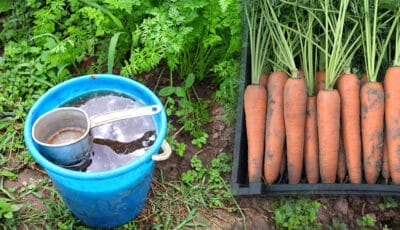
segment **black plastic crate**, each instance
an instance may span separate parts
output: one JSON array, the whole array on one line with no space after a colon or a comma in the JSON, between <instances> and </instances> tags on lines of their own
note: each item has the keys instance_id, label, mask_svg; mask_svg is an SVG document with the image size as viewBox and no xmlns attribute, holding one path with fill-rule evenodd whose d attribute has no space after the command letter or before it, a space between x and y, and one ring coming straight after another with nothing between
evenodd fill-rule
<instances>
[{"instance_id":1,"label":"black plastic crate","mask_svg":"<svg viewBox=\"0 0 400 230\"><path fill-rule=\"evenodd\" d=\"M381 177L376 184L370 185L365 183L363 184L338 183L334 184L307 184L303 176L301 183L294 185L288 184L284 176L280 183L269 185L262 183L248 183L247 156L247 141L243 102L244 89L250 82L251 71L250 60L250 53L248 41L248 27L244 26L242 51L241 58L240 75L242 84L239 91L238 106L234 151L231 185L233 189L234 195L250 196L257 195L279 196L300 195L333 195L331 196L344 195L371 196L387 196L400 197L400 185L385 184Z\"/></svg>"}]
</instances>

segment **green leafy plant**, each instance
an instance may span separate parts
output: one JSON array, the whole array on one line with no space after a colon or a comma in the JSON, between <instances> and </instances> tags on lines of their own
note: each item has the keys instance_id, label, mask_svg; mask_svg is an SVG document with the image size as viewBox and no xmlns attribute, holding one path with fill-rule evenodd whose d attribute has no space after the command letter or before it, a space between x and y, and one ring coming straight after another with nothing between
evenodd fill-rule
<instances>
[{"instance_id":1,"label":"green leafy plant","mask_svg":"<svg viewBox=\"0 0 400 230\"><path fill-rule=\"evenodd\" d=\"M176 132L176 128L173 126L171 121L169 121L168 124L168 129L170 133L174 133L171 135L169 135L166 137L168 142L171 146L171 147L175 152L178 156L182 157L184 154L187 147L186 143L180 142L178 141L176 137L183 129L183 127ZM173 101L173 99L171 98L167 98L167 100L170 99ZM167 110L168 112L168 109Z\"/></svg>"},{"instance_id":2,"label":"green leafy plant","mask_svg":"<svg viewBox=\"0 0 400 230\"><path fill-rule=\"evenodd\" d=\"M390 208L397 208L398 206L398 204L396 200L390 197L386 198L384 198L384 201L377 206L383 211Z\"/></svg>"},{"instance_id":3,"label":"green leafy plant","mask_svg":"<svg viewBox=\"0 0 400 230\"><path fill-rule=\"evenodd\" d=\"M317 221L317 212L321 205L318 201L311 201L305 198L302 198L297 200L293 199L282 199L279 206L275 208L274 213L274 220L278 227L290 229L317 229L321 228L320 224Z\"/></svg>"},{"instance_id":4,"label":"green leafy plant","mask_svg":"<svg viewBox=\"0 0 400 230\"><path fill-rule=\"evenodd\" d=\"M229 191L228 186L222 176L224 172L225 173L229 173L231 169L228 163L230 159L229 155L225 153L221 153L211 161L211 166L206 168L196 154L191 158L191 165L192 169L187 171L182 174L182 182L190 186L197 184L199 184L206 200L206 204L210 207L217 207L221 208L225 207L224 201L228 200L232 198L231 194Z\"/></svg>"},{"instance_id":5,"label":"green leafy plant","mask_svg":"<svg viewBox=\"0 0 400 230\"><path fill-rule=\"evenodd\" d=\"M22 205L16 204L11 204L8 200L4 198L0 198L0 219L5 218L5 219L9 219L13 218L13 213L21 209Z\"/></svg>"},{"instance_id":6,"label":"green leafy plant","mask_svg":"<svg viewBox=\"0 0 400 230\"><path fill-rule=\"evenodd\" d=\"M204 124L209 121L209 115L207 111L208 101L200 99L196 94L193 100L191 96L188 91L192 88L195 81L195 76L191 73L185 80L182 86L168 86L160 90L159 93L160 96L168 97L166 101L167 113L169 115L175 115L180 123L183 124L183 130L188 131L193 138L192 143L200 148L207 142L208 134L200 127ZM178 106L175 106L175 101L172 97L174 94L178 99ZM169 108L167 107L172 106Z\"/></svg>"},{"instance_id":7,"label":"green leafy plant","mask_svg":"<svg viewBox=\"0 0 400 230\"><path fill-rule=\"evenodd\" d=\"M369 214L364 215L361 219L357 219L356 221L357 225L361 228L360 229L364 230L370 228L375 227L375 224L376 220Z\"/></svg>"},{"instance_id":8,"label":"green leafy plant","mask_svg":"<svg viewBox=\"0 0 400 230\"><path fill-rule=\"evenodd\" d=\"M218 90L215 93L214 97L216 101L223 105L224 109L224 113L225 121L229 124L233 124L235 120L236 116L237 101L238 95L238 91L236 90L239 86L241 82L239 80L239 63L233 60L229 60L220 63L214 66L212 70L218 75L220 79L225 79L220 82L218 82L219 86Z\"/></svg>"},{"instance_id":9,"label":"green leafy plant","mask_svg":"<svg viewBox=\"0 0 400 230\"><path fill-rule=\"evenodd\" d=\"M220 153L210 162L201 161L198 155L194 155L191 160L191 169L181 174L181 178L176 181L170 181L166 180L161 170L161 177L153 179L153 187L151 197L148 202L151 208L151 212L155 217L153 222L144 228L163 229L168 229L172 228L176 229L204 227L209 228L219 228L222 226L215 226L211 217L204 215L204 210L217 209L225 209L228 211L238 211L245 222L245 217L239 206L230 192L229 186L223 178L230 170L229 163L231 159L229 154L224 153Z\"/></svg>"},{"instance_id":10,"label":"green leafy plant","mask_svg":"<svg viewBox=\"0 0 400 230\"><path fill-rule=\"evenodd\" d=\"M328 229L333 230L348 230L348 228L346 224L342 222L338 219L336 218L332 218L332 222L331 226L328 226Z\"/></svg>"}]
</instances>

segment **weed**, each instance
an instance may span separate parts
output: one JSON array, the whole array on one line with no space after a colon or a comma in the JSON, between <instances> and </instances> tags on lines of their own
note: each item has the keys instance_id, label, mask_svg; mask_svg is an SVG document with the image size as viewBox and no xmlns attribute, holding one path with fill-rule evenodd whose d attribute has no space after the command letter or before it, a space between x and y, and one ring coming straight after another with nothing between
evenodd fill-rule
<instances>
[{"instance_id":1,"label":"weed","mask_svg":"<svg viewBox=\"0 0 400 230\"><path fill-rule=\"evenodd\" d=\"M360 229L364 230L370 228L375 227L375 224L376 220L369 214L364 215L361 219L357 219L356 221L357 225L361 228Z\"/></svg>"},{"instance_id":2,"label":"weed","mask_svg":"<svg viewBox=\"0 0 400 230\"><path fill-rule=\"evenodd\" d=\"M229 124L233 124L235 120L236 116L237 99L238 95L238 90L240 83L238 79L239 65L237 61L233 60L229 60L220 63L214 66L212 70L216 73L217 77L221 81L215 81L218 83L219 87L214 96L215 100L224 106L224 111L225 121Z\"/></svg>"},{"instance_id":3,"label":"weed","mask_svg":"<svg viewBox=\"0 0 400 230\"><path fill-rule=\"evenodd\" d=\"M390 197L385 197L383 203L381 203L377 206L383 211L390 208L397 208L398 206L398 204L396 200Z\"/></svg>"},{"instance_id":4,"label":"weed","mask_svg":"<svg viewBox=\"0 0 400 230\"><path fill-rule=\"evenodd\" d=\"M162 173L159 180L153 178L152 194L148 202L151 210L149 210L154 216L153 223L149 226L145 226L139 225L143 228L164 229L175 228L173 229L204 227L211 227L211 222L204 220L199 220L197 217L209 214L203 211L212 208L222 208L231 211L237 211L241 212L240 208L233 197L228 186L222 176L226 173L230 171L229 163L230 159L229 155L225 153L221 153L211 161L208 167L195 154L191 160L191 165L192 169L183 173L180 181L166 181ZM140 225L140 218L137 220Z\"/></svg>"},{"instance_id":5,"label":"weed","mask_svg":"<svg viewBox=\"0 0 400 230\"><path fill-rule=\"evenodd\" d=\"M22 205L20 204L12 204L8 199L2 198L0 196L0 219L4 219L2 218L8 219L12 219L15 212L21 209Z\"/></svg>"},{"instance_id":6,"label":"weed","mask_svg":"<svg viewBox=\"0 0 400 230\"><path fill-rule=\"evenodd\" d=\"M7 178L11 180L15 180L19 177L18 176L10 171L6 170L0 170L0 176L6 177Z\"/></svg>"},{"instance_id":7,"label":"weed","mask_svg":"<svg viewBox=\"0 0 400 230\"><path fill-rule=\"evenodd\" d=\"M285 199L281 201L279 206L275 208L274 213L274 219L277 226L289 229L317 229L321 228L320 224L316 220L318 210L321 205L318 201L311 201L305 198L301 198L297 200L293 199Z\"/></svg>"},{"instance_id":8,"label":"weed","mask_svg":"<svg viewBox=\"0 0 400 230\"><path fill-rule=\"evenodd\" d=\"M332 225L327 227L330 230L348 230L348 228L346 224L342 222L338 219L336 218L332 218Z\"/></svg>"},{"instance_id":9,"label":"weed","mask_svg":"<svg viewBox=\"0 0 400 230\"><path fill-rule=\"evenodd\" d=\"M169 86L165 87L159 91L159 95L162 96L167 97L166 101L167 113L169 115L175 115L180 123L183 124L183 129L188 132L193 138L192 143L200 148L207 142L208 134L200 127L209 121L209 115L206 109L209 103L208 101L197 98L199 97L192 98L189 93L192 88L195 81L195 76L191 73L185 80L182 86ZM177 106L173 97L174 94L178 99ZM172 76L171 79L172 82Z\"/></svg>"},{"instance_id":10,"label":"weed","mask_svg":"<svg viewBox=\"0 0 400 230\"><path fill-rule=\"evenodd\" d=\"M203 166L203 162L195 155L192 157L191 162L192 169L182 174L182 181L186 184L192 186L196 185L200 185L204 193L205 203L210 207L217 207L221 208L225 207L224 201L232 197L225 181L222 177L222 173L226 173L230 171L230 167L228 161L230 156L225 153L220 153L216 158L211 161L211 167L207 168Z\"/></svg>"},{"instance_id":11,"label":"weed","mask_svg":"<svg viewBox=\"0 0 400 230\"><path fill-rule=\"evenodd\" d=\"M3 178L0 182L0 192L8 198L0 198L0 213L5 210L6 211L5 222L0 223L0 227L7 228L11 226L18 228L33 229L33 228L48 229L89 229L78 220L72 216L72 214L64 204L58 192L52 185L50 179L47 178L41 179L36 183L30 184L26 182L22 182L22 186L17 188L3 188ZM29 202L22 203L20 202L30 196L35 197L38 201L42 203L45 210L37 209L37 206Z\"/></svg>"}]
</instances>

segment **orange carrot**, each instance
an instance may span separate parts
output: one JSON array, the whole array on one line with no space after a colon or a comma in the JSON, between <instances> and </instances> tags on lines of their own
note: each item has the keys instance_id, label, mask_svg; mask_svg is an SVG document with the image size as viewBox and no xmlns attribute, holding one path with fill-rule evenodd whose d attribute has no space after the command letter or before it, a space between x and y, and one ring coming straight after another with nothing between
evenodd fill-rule
<instances>
[{"instance_id":1,"label":"orange carrot","mask_svg":"<svg viewBox=\"0 0 400 230\"><path fill-rule=\"evenodd\" d=\"M307 96L307 101L306 115L305 132L304 157L305 170L308 183L313 184L318 183L319 179L319 172L318 149L318 141L317 118L317 98L314 96Z\"/></svg>"},{"instance_id":2,"label":"orange carrot","mask_svg":"<svg viewBox=\"0 0 400 230\"><path fill-rule=\"evenodd\" d=\"M382 176L385 180L385 183L388 184L390 177L390 173L388 157L388 150L386 136L384 131L383 144L383 153L382 168L381 172Z\"/></svg>"},{"instance_id":3,"label":"orange carrot","mask_svg":"<svg viewBox=\"0 0 400 230\"><path fill-rule=\"evenodd\" d=\"M316 88L318 93L319 91L324 89L325 87L325 79L326 75L325 71L317 71L316 76Z\"/></svg>"},{"instance_id":4,"label":"orange carrot","mask_svg":"<svg viewBox=\"0 0 400 230\"><path fill-rule=\"evenodd\" d=\"M342 130L344 146L344 150L346 154L346 158L347 166L349 177L351 183L361 183L362 177L362 157L361 144L360 121L360 82L357 76L353 74L345 74L340 76L338 80L338 90L340 95L341 105L341 118Z\"/></svg>"},{"instance_id":5,"label":"orange carrot","mask_svg":"<svg viewBox=\"0 0 400 230\"><path fill-rule=\"evenodd\" d=\"M271 73L268 79L267 90L268 96L266 124L265 144L264 167L264 175L266 183L271 184L275 181L279 174L280 166L285 138L285 126L283 114L283 92L285 84L288 78L285 72L277 71Z\"/></svg>"},{"instance_id":6,"label":"orange carrot","mask_svg":"<svg viewBox=\"0 0 400 230\"><path fill-rule=\"evenodd\" d=\"M261 182L262 168L263 163L264 143L265 124L266 118L267 97L267 93L265 87L258 85L247 85L244 95L244 108L245 114L246 126L248 149L248 170L249 182Z\"/></svg>"},{"instance_id":7,"label":"orange carrot","mask_svg":"<svg viewBox=\"0 0 400 230\"><path fill-rule=\"evenodd\" d=\"M317 115L318 127L319 149L320 174L322 183L335 183L337 170L338 160L339 143L340 127L340 98L339 94L337 90L333 89L334 90L323 90L319 91L317 98Z\"/></svg>"},{"instance_id":8,"label":"orange carrot","mask_svg":"<svg viewBox=\"0 0 400 230\"><path fill-rule=\"evenodd\" d=\"M400 67L391 67L387 69L384 81L385 87L385 106L386 136L388 153L389 167L390 175L394 184L399 185L400 183L400 89L399 91L400 83Z\"/></svg>"},{"instance_id":9,"label":"orange carrot","mask_svg":"<svg viewBox=\"0 0 400 230\"><path fill-rule=\"evenodd\" d=\"M364 72L363 72L360 79L360 84L361 86L365 84L368 80L367 78L367 74Z\"/></svg>"},{"instance_id":10,"label":"orange carrot","mask_svg":"<svg viewBox=\"0 0 400 230\"><path fill-rule=\"evenodd\" d=\"M382 163L383 125L384 127L384 92L382 84L378 82L367 82L362 86L360 95L361 99L361 129L362 133L363 155L364 172L367 183L374 184L380 174Z\"/></svg>"},{"instance_id":11,"label":"orange carrot","mask_svg":"<svg viewBox=\"0 0 400 230\"><path fill-rule=\"evenodd\" d=\"M284 144L284 150L283 148L282 158L280 166L280 175L281 179L279 180L281 180L284 174L286 169L287 159L287 155L286 144Z\"/></svg>"},{"instance_id":12,"label":"orange carrot","mask_svg":"<svg viewBox=\"0 0 400 230\"><path fill-rule=\"evenodd\" d=\"M303 162L304 138L305 140L304 134L306 111L307 94L306 93L306 86L304 77L298 78L289 78L286 82L284 89L284 116L286 132L287 154L287 165L289 184L296 184L300 182L302 172Z\"/></svg>"},{"instance_id":13,"label":"orange carrot","mask_svg":"<svg viewBox=\"0 0 400 230\"><path fill-rule=\"evenodd\" d=\"M268 78L268 74L267 74L263 72L260 74L259 81L259 85L261 85L265 87L267 87Z\"/></svg>"},{"instance_id":14,"label":"orange carrot","mask_svg":"<svg viewBox=\"0 0 400 230\"><path fill-rule=\"evenodd\" d=\"M340 183L343 183L345 179L347 171L346 162L346 154L344 146L343 135L340 135L339 140L339 144L338 159L338 163L337 174Z\"/></svg>"}]
</instances>

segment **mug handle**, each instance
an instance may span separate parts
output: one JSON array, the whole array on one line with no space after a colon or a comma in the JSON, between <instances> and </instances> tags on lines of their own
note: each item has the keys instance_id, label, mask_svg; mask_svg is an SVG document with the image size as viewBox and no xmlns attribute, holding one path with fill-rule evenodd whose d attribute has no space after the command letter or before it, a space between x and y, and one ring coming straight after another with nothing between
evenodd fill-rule
<instances>
[{"instance_id":1,"label":"mug handle","mask_svg":"<svg viewBox=\"0 0 400 230\"><path fill-rule=\"evenodd\" d=\"M164 151L160 154L158 154L152 155L152 160L157 161L162 161L166 160L171 156L172 150L169 144L164 140L161 147L163 150Z\"/></svg>"}]
</instances>

